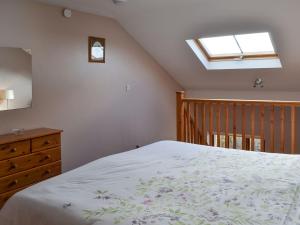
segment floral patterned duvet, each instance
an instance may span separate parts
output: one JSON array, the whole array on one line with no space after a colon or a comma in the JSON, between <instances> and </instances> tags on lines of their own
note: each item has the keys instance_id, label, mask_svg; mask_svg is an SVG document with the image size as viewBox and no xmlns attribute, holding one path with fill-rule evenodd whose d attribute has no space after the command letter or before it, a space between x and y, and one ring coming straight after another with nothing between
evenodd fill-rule
<instances>
[{"instance_id":1,"label":"floral patterned duvet","mask_svg":"<svg viewBox=\"0 0 300 225\"><path fill-rule=\"evenodd\" d=\"M300 224L300 156L261 153L222 149L168 141L153 144L140 149L104 158L50 180L44 182L19 193L11 199L0 213L0 224L11 225L133 225L280 225Z\"/></svg>"}]
</instances>

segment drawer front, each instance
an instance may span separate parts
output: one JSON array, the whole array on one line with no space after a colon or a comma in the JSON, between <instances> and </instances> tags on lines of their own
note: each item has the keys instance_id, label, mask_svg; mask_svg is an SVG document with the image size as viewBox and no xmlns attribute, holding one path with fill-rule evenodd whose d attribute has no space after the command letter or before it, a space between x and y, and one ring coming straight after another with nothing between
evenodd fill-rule
<instances>
[{"instance_id":1,"label":"drawer front","mask_svg":"<svg viewBox=\"0 0 300 225\"><path fill-rule=\"evenodd\" d=\"M25 156L15 158L3 161L0 161L0 177L8 176L9 175L27 170L36 167L44 165L55 162L61 160L61 152L60 148L53 148L55 149L51 149L39 152Z\"/></svg>"},{"instance_id":2,"label":"drawer front","mask_svg":"<svg viewBox=\"0 0 300 225\"><path fill-rule=\"evenodd\" d=\"M5 177L0 179L0 191L1 195L3 193L12 191L19 188L27 186L31 184L39 182L49 178L60 174L61 172L61 161L59 161L54 163L36 168L23 172L13 175Z\"/></svg>"},{"instance_id":3,"label":"drawer front","mask_svg":"<svg viewBox=\"0 0 300 225\"><path fill-rule=\"evenodd\" d=\"M25 155L30 153L30 142L29 140L27 141L23 141L0 145L0 160L3 160L20 156Z\"/></svg>"},{"instance_id":4,"label":"drawer front","mask_svg":"<svg viewBox=\"0 0 300 225\"><path fill-rule=\"evenodd\" d=\"M32 140L32 152L40 151L43 150L60 146L61 144L61 139L60 134L55 134L53 135L45 136L33 139Z\"/></svg>"},{"instance_id":5,"label":"drawer front","mask_svg":"<svg viewBox=\"0 0 300 225\"><path fill-rule=\"evenodd\" d=\"M24 187L19 189L18 189L8 192L1 194L0 195L0 209L2 208L8 199L18 192L28 187Z\"/></svg>"}]
</instances>

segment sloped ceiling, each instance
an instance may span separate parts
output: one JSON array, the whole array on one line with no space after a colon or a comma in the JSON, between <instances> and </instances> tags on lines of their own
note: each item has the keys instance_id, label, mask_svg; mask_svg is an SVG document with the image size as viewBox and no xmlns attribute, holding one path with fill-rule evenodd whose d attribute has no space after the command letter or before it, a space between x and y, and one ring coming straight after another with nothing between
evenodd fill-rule
<instances>
[{"instance_id":1,"label":"sloped ceiling","mask_svg":"<svg viewBox=\"0 0 300 225\"><path fill-rule=\"evenodd\" d=\"M114 5L111 0L38 0L45 3L53 4L99 15L115 18L182 86L187 89L210 89L233 90L252 90L252 80L258 77L265 78L265 90L300 91L300 28L299 24L300 18L300 0L294 0L168 0L128 0L127 4ZM240 70L220 71L206 71L184 41L189 38L237 33L263 32L261 31L270 31L283 64L283 69Z\"/></svg>"}]
</instances>

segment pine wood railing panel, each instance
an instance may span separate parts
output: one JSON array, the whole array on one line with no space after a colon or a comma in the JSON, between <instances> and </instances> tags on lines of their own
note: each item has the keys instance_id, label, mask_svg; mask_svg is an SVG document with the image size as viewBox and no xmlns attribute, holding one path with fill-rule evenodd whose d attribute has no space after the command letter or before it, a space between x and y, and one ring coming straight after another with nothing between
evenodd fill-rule
<instances>
[{"instance_id":1,"label":"pine wood railing panel","mask_svg":"<svg viewBox=\"0 0 300 225\"><path fill-rule=\"evenodd\" d=\"M269 101L210 99L202 99L184 98L184 92L177 92L177 140L191 143L229 148L237 148L246 150L279 153L283 153L294 154L298 153L297 138L296 134L298 128L296 122L297 112L300 112L300 102L294 101Z\"/></svg>"}]
</instances>

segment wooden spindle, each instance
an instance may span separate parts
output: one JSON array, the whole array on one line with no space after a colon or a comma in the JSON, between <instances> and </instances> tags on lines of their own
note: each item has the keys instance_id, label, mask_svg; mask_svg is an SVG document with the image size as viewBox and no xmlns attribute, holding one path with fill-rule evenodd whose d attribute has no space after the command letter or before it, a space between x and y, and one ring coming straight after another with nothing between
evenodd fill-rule
<instances>
[{"instance_id":1,"label":"wooden spindle","mask_svg":"<svg viewBox=\"0 0 300 225\"><path fill-rule=\"evenodd\" d=\"M220 147L221 140L220 131L221 133L220 129L221 130L220 126L221 118L221 106L219 102L217 105L217 111L216 115L217 119L217 147Z\"/></svg>"},{"instance_id":2,"label":"wooden spindle","mask_svg":"<svg viewBox=\"0 0 300 225\"><path fill-rule=\"evenodd\" d=\"M186 142L186 112L184 107L183 116L183 138L182 136L183 140L182 141Z\"/></svg>"},{"instance_id":3,"label":"wooden spindle","mask_svg":"<svg viewBox=\"0 0 300 225\"><path fill-rule=\"evenodd\" d=\"M246 137L246 146L245 150L250 151L250 146L251 148L250 143L250 138L248 137Z\"/></svg>"},{"instance_id":4,"label":"wooden spindle","mask_svg":"<svg viewBox=\"0 0 300 225\"><path fill-rule=\"evenodd\" d=\"M293 106L291 108L291 154L296 154L296 108L297 107Z\"/></svg>"},{"instance_id":5,"label":"wooden spindle","mask_svg":"<svg viewBox=\"0 0 300 225\"><path fill-rule=\"evenodd\" d=\"M266 105L262 104L260 106L260 143L261 151L264 152L265 152L265 106Z\"/></svg>"},{"instance_id":6,"label":"wooden spindle","mask_svg":"<svg viewBox=\"0 0 300 225\"><path fill-rule=\"evenodd\" d=\"M194 105L194 142L195 144L199 144L198 135L198 131L199 127L198 122L198 105L196 102Z\"/></svg>"},{"instance_id":7,"label":"wooden spindle","mask_svg":"<svg viewBox=\"0 0 300 225\"><path fill-rule=\"evenodd\" d=\"M271 106L270 119L270 149L273 154L275 151L275 134L274 130L275 120L275 106L273 105Z\"/></svg>"},{"instance_id":8,"label":"wooden spindle","mask_svg":"<svg viewBox=\"0 0 300 225\"><path fill-rule=\"evenodd\" d=\"M281 106L280 111L280 150L283 154L285 151L285 107L283 106Z\"/></svg>"},{"instance_id":9,"label":"wooden spindle","mask_svg":"<svg viewBox=\"0 0 300 225\"><path fill-rule=\"evenodd\" d=\"M255 149L255 104L252 104L251 111L251 151L254 151Z\"/></svg>"},{"instance_id":10,"label":"wooden spindle","mask_svg":"<svg viewBox=\"0 0 300 225\"><path fill-rule=\"evenodd\" d=\"M206 126L206 105L204 102L202 105L202 143L200 144L205 145L207 145L207 141Z\"/></svg>"},{"instance_id":11,"label":"wooden spindle","mask_svg":"<svg viewBox=\"0 0 300 225\"><path fill-rule=\"evenodd\" d=\"M194 143L194 124L192 118L192 116L190 116L190 128L191 130L190 143Z\"/></svg>"},{"instance_id":12,"label":"wooden spindle","mask_svg":"<svg viewBox=\"0 0 300 225\"><path fill-rule=\"evenodd\" d=\"M183 139L184 137L184 142L187 142L187 119L186 106L185 105L187 104L184 104L184 132Z\"/></svg>"},{"instance_id":13,"label":"wooden spindle","mask_svg":"<svg viewBox=\"0 0 300 225\"><path fill-rule=\"evenodd\" d=\"M176 114L177 120L177 140L179 141L183 141L184 121L184 107L183 102L184 96L184 92L177 92L176 94L177 110Z\"/></svg>"},{"instance_id":14,"label":"wooden spindle","mask_svg":"<svg viewBox=\"0 0 300 225\"><path fill-rule=\"evenodd\" d=\"M236 149L237 145L237 132L236 119L237 121L236 114L237 114L236 111L236 103L234 103L233 106L233 148Z\"/></svg>"},{"instance_id":15,"label":"wooden spindle","mask_svg":"<svg viewBox=\"0 0 300 225\"><path fill-rule=\"evenodd\" d=\"M209 137L210 135L209 145L212 146L214 145L213 136L213 105L211 102L209 105Z\"/></svg>"},{"instance_id":16,"label":"wooden spindle","mask_svg":"<svg viewBox=\"0 0 300 225\"><path fill-rule=\"evenodd\" d=\"M194 104L191 104L190 107L190 116L189 120L190 124L190 133L191 131L190 139L190 143L194 143L194 121L192 116L193 112L192 108L193 109L192 105Z\"/></svg>"},{"instance_id":17,"label":"wooden spindle","mask_svg":"<svg viewBox=\"0 0 300 225\"><path fill-rule=\"evenodd\" d=\"M190 116L190 102L187 102L187 139L190 144L191 142L191 131Z\"/></svg>"},{"instance_id":18,"label":"wooden spindle","mask_svg":"<svg viewBox=\"0 0 300 225\"><path fill-rule=\"evenodd\" d=\"M224 113L225 117L225 147L228 148L229 148L229 104L225 103L225 115Z\"/></svg>"},{"instance_id":19,"label":"wooden spindle","mask_svg":"<svg viewBox=\"0 0 300 225\"><path fill-rule=\"evenodd\" d=\"M246 117L245 108L245 104L243 104L241 105L242 119L242 148L243 150L247 150L246 145Z\"/></svg>"}]
</instances>

